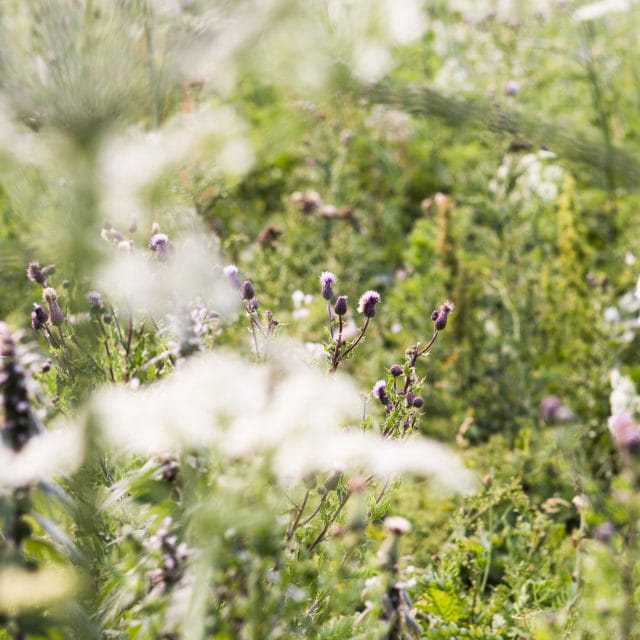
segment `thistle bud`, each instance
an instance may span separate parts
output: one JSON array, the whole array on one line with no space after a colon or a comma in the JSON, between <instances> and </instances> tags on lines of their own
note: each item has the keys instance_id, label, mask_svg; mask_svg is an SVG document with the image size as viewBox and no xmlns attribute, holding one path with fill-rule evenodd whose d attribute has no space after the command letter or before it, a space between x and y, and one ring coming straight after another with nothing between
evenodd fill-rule
<instances>
[{"instance_id":1,"label":"thistle bud","mask_svg":"<svg viewBox=\"0 0 640 640\"><path fill-rule=\"evenodd\" d=\"M390 372L393 377L397 377L401 375L403 372L403 368L401 365L397 364L393 364L390 368Z\"/></svg>"},{"instance_id":2,"label":"thistle bud","mask_svg":"<svg viewBox=\"0 0 640 640\"><path fill-rule=\"evenodd\" d=\"M342 295L337 298L334 308L334 312L339 316L344 316L347 312L347 306L348 296Z\"/></svg>"},{"instance_id":3,"label":"thistle bud","mask_svg":"<svg viewBox=\"0 0 640 640\"><path fill-rule=\"evenodd\" d=\"M251 281L247 280L243 282L241 289L241 295L243 300L252 300L255 296L254 288Z\"/></svg>"},{"instance_id":4,"label":"thistle bud","mask_svg":"<svg viewBox=\"0 0 640 640\"><path fill-rule=\"evenodd\" d=\"M57 300L57 293L52 287L46 287L43 291L43 299L47 302L50 320L51 324L55 326L60 326L64 320L64 314Z\"/></svg>"},{"instance_id":5,"label":"thistle bud","mask_svg":"<svg viewBox=\"0 0 640 640\"><path fill-rule=\"evenodd\" d=\"M337 488L340 479L342 475L342 469L336 468L328 475L324 482L323 486L326 491L331 491Z\"/></svg>"},{"instance_id":6,"label":"thistle bud","mask_svg":"<svg viewBox=\"0 0 640 640\"><path fill-rule=\"evenodd\" d=\"M453 311L455 307L451 301L447 300L436 310L434 310L431 317L434 323L434 326L437 331L443 331L446 327L447 321L449 314Z\"/></svg>"}]
</instances>

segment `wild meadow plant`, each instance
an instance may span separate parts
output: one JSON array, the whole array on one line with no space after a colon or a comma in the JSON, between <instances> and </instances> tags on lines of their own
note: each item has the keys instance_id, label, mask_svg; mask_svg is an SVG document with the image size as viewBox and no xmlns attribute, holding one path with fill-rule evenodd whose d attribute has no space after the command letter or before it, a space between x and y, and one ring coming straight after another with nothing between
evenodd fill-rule
<instances>
[{"instance_id":1,"label":"wild meadow plant","mask_svg":"<svg viewBox=\"0 0 640 640\"><path fill-rule=\"evenodd\" d=\"M380 0L364 3L267 1L230 2L7 0L0 5L0 318L0 425L0 638L558 638L633 637L637 632L637 292L620 297L636 279L638 77L633 2L420 2ZM422 437L425 432L464 449L465 467L449 448ZM447 499L434 485L473 494Z\"/></svg>"},{"instance_id":2,"label":"wild meadow plant","mask_svg":"<svg viewBox=\"0 0 640 640\"><path fill-rule=\"evenodd\" d=\"M210 282L222 301L219 309L234 307L226 298L240 298L247 319L252 354L246 360L222 347L233 316L201 305L179 306L180 294L166 288L179 268L180 245L154 228L146 250L105 224L102 236L113 245L114 261L106 271L134 268L154 299L143 301L125 287L117 302L91 288L79 309L74 309L51 287L56 270L31 261L26 276L41 290L47 309L34 302L32 326L50 352L37 377L69 396L38 415L13 333L3 324L4 457L7 461L3 519L5 548L0 586L11 577L19 589L32 590L31 598L13 596L4 612L7 637L41 636L98 637L102 634L132 637L305 637L326 632L337 638L370 632L392 638L420 632L400 576L398 544L411 525L401 517L386 517L390 507L385 495L401 475L428 475L460 491L473 487L473 477L446 448L421 438L409 438L423 404L416 369L418 358L429 352L454 306L448 301L433 313L433 337L407 350L406 365L391 365L388 380L375 383L372 393L386 412L382 426L369 415L362 421L363 400L350 380L336 371L344 359L353 357L382 300L376 291L365 291L358 304L363 326L350 341L342 334L348 296L338 296L332 309L336 276L325 271L320 278L322 298L328 302L327 373L306 364L296 348L275 335L278 322L270 311L261 312L253 283L241 279L236 265L211 270ZM360 614L357 584L387 574L378 602L369 598ZM69 388L81 384L94 387L82 406L71 406ZM158 306L162 295L153 289L156 277L162 282L165 298L175 304L172 314ZM384 521L388 539L380 563L374 558ZM337 597L332 591L346 580L351 586ZM52 458L39 465L44 446ZM59 415L46 430L43 426L57 410ZM79 382L88 366L93 377ZM60 504L46 505L49 494ZM40 513L44 506L54 520ZM62 291L78 286L67 282Z\"/></svg>"}]
</instances>

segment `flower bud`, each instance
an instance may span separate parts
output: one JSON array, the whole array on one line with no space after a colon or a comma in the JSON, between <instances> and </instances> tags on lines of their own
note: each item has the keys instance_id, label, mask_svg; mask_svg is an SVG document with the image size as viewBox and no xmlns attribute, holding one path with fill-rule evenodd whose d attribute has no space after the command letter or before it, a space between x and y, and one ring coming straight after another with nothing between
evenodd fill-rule
<instances>
[{"instance_id":1,"label":"flower bud","mask_svg":"<svg viewBox=\"0 0 640 640\"><path fill-rule=\"evenodd\" d=\"M339 316L344 316L347 311L347 306L348 296L342 295L337 298L334 308L334 312Z\"/></svg>"},{"instance_id":2,"label":"flower bud","mask_svg":"<svg viewBox=\"0 0 640 640\"><path fill-rule=\"evenodd\" d=\"M338 485L340 479L342 475L342 469L333 469L324 481L323 486L326 491L331 491L336 489Z\"/></svg>"},{"instance_id":3,"label":"flower bud","mask_svg":"<svg viewBox=\"0 0 640 640\"><path fill-rule=\"evenodd\" d=\"M43 290L43 299L47 302L50 320L51 324L55 326L60 326L64 320L64 314L57 301L57 293L52 287L48 287Z\"/></svg>"},{"instance_id":4,"label":"flower bud","mask_svg":"<svg viewBox=\"0 0 640 640\"><path fill-rule=\"evenodd\" d=\"M437 331L441 331L446 328L447 320L449 315L455 308L452 302L447 300L436 310L433 312L431 317L434 323L434 326Z\"/></svg>"},{"instance_id":5,"label":"flower bud","mask_svg":"<svg viewBox=\"0 0 640 640\"><path fill-rule=\"evenodd\" d=\"M397 377L401 375L403 372L403 368L401 365L397 364L393 364L390 368L390 372L393 377Z\"/></svg>"},{"instance_id":6,"label":"flower bud","mask_svg":"<svg viewBox=\"0 0 640 640\"><path fill-rule=\"evenodd\" d=\"M252 300L255 296L254 288L251 281L247 280L243 282L241 289L241 295L243 300Z\"/></svg>"}]
</instances>

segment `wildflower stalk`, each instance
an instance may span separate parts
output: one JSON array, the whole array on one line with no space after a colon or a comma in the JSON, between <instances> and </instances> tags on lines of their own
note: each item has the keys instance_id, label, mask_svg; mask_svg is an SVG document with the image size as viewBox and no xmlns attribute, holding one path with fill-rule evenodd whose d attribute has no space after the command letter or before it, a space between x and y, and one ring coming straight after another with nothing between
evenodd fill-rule
<instances>
[{"instance_id":1,"label":"wildflower stalk","mask_svg":"<svg viewBox=\"0 0 640 640\"><path fill-rule=\"evenodd\" d=\"M327 521L320 532L318 533L316 537L308 547L307 549L308 553L311 553L319 543L323 541L330 526L335 522L343 508L351 496L353 491L348 490L347 491L338 504L337 508L332 515Z\"/></svg>"}]
</instances>

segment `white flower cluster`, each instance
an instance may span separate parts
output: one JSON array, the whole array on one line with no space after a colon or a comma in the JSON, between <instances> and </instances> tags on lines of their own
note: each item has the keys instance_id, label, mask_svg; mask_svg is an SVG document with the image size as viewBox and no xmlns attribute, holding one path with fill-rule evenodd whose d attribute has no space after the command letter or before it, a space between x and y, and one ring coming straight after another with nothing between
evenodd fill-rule
<instances>
[{"instance_id":1,"label":"white flower cluster","mask_svg":"<svg viewBox=\"0 0 640 640\"><path fill-rule=\"evenodd\" d=\"M612 336L618 343L630 343L634 338L640 327L640 278L639 278L634 289L628 292L621 297L617 306L610 306L605 309L603 313L603 318L605 322L611 328Z\"/></svg>"},{"instance_id":2,"label":"white flower cluster","mask_svg":"<svg viewBox=\"0 0 640 640\"><path fill-rule=\"evenodd\" d=\"M340 375L328 375L297 362L292 366L293 353L282 344L278 350L283 360L283 369L275 372L273 363L268 366L249 364L229 354L210 354L194 357L167 379L137 391L111 387L96 393L91 404L91 414L102 427L106 436L117 449L145 454L163 453L182 448L209 449L230 460L251 459L263 455L272 461L274 471L285 484L300 479L310 472L330 469L338 465L354 470L383 475L408 474L430 476L440 485L454 490L465 491L473 487L475 478L445 446L422 438L399 442L387 441L372 433L353 428L345 428L345 424L359 422L363 401L351 380Z\"/></svg>"},{"instance_id":3,"label":"white flower cluster","mask_svg":"<svg viewBox=\"0 0 640 640\"><path fill-rule=\"evenodd\" d=\"M523 206L528 206L538 202L553 202L558 196L561 183L565 174L564 168L550 161L557 157L552 152L541 150L520 157L512 155L507 155L498 169L495 177L489 184L489 190L509 202Z\"/></svg>"}]
</instances>

